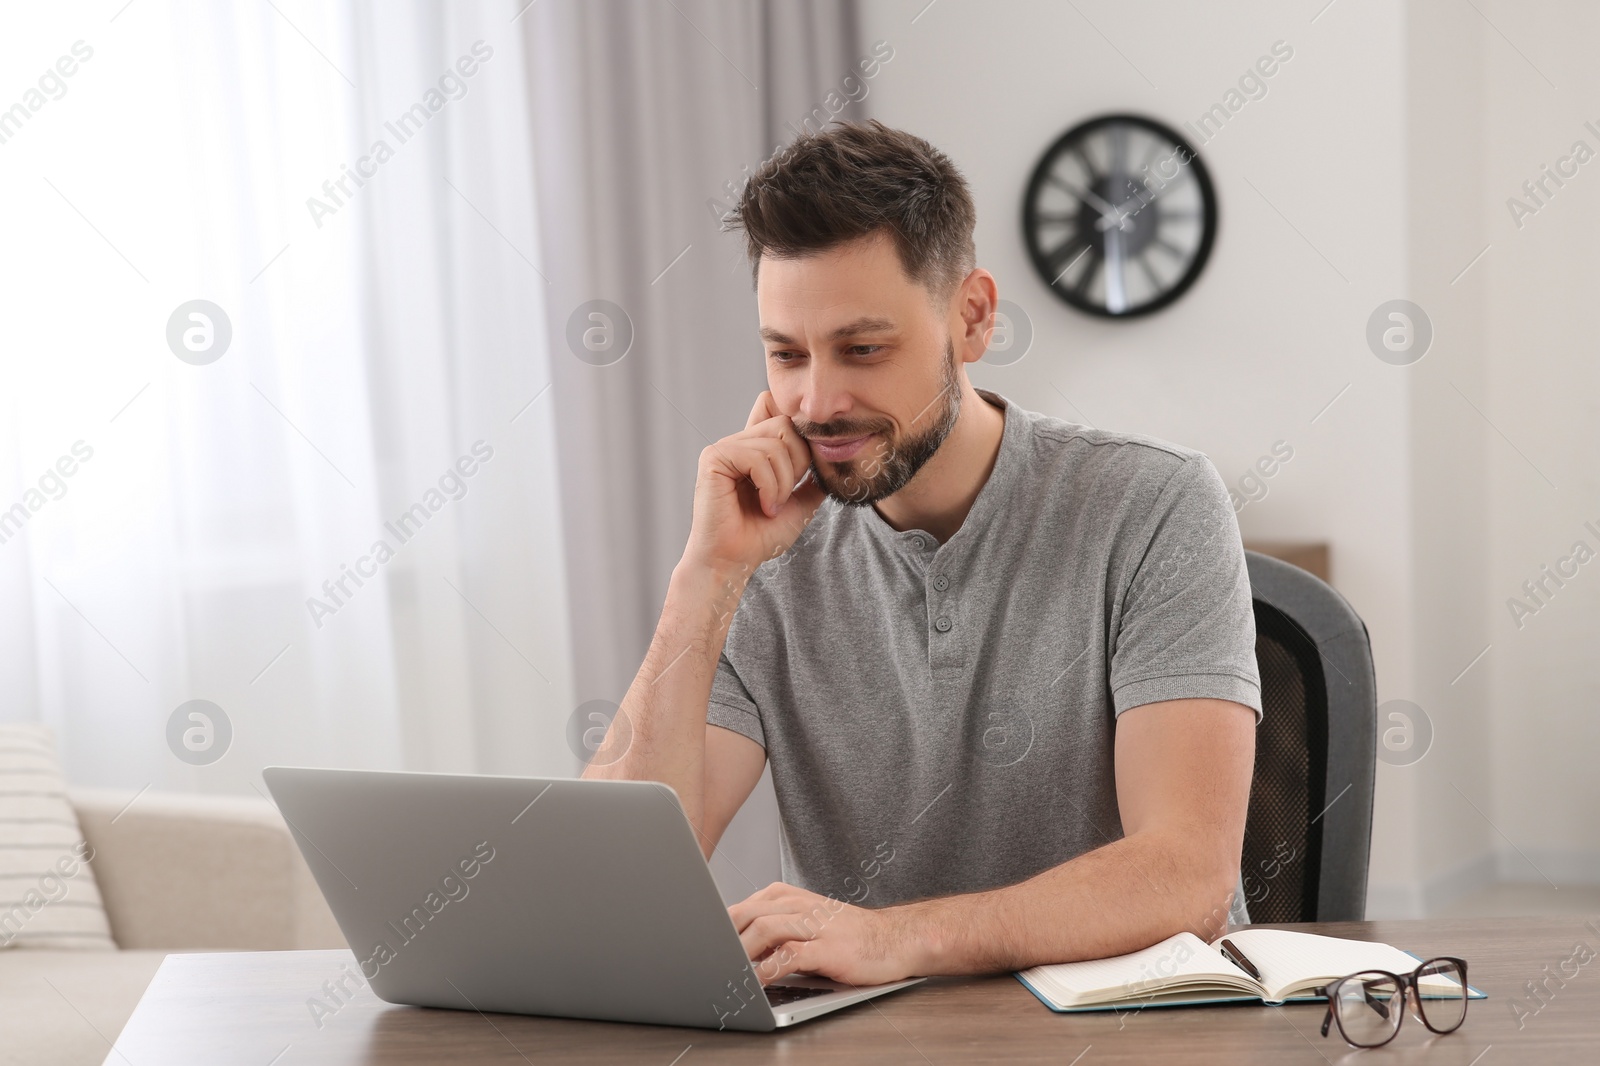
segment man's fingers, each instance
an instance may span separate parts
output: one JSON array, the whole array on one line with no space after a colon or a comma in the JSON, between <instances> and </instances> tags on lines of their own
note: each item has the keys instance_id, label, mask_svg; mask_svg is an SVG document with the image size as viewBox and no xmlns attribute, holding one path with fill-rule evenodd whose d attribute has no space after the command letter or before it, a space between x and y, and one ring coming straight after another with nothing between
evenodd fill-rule
<instances>
[{"instance_id":1,"label":"man's fingers","mask_svg":"<svg viewBox=\"0 0 1600 1066\"><path fill-rule=\"evenodd\" d=\"M778 945L766 958L756 961L753 965L759 980L764 984L770 984L791 974L805 970L805 965L802 961L802 956L808 946L808 942L798 941L787 941Z\"/></svg>"},{"instance_id":2,"label":"man's fingers","mask_svg":"<svg viewBox=\"0 0 1600 1066\"><path fill-rule=\"evenodd\" d=\"M774 882L727 907L730 918L741 933L754 918L776 913L790 913L803 909L797 902L804 897L805 891L784 882Z\"/></svg>"},{"instance_id":3,"label":"man's fingers","mask_svg":"<svg viewBox=\"0 0 1600 1066\"><path fill-rule=\"evenodd\" d=\"M736 481L747 478L754 483L759 491L762 511L769 516L776 516L788 499L800 477L793 464L789 452L779 440L771 436L750 436L740 435L719 441L709 452L714 468Z\"/></svg>"},{"instance_id":4,"label":"man's fingers","mask_svg":"<svg viewBox=\"0 0 1600 1066\"><path fill-rule=\"evenodd\" d=\"M786 451L780 447L769 449L767 453L768 462L778 482L780 491L769 514L775 517L784 504L788 501L799 475L793 468L791 460Z\"/></svg>"},{"instance_id":5,"label":"man's fingers","mask_svg":"<svg viewBox=\"0 0 1600 1066\"><path fill-rule=\"evenodd\" d=\"M790 490L788 486L783 485L765 454L758 451L751 458L744 473L756 487L760 505L764 513L770 515L775 514L779 504L780 493L785 493Z\"/></svg>"},{"instance_id":6,"label":"man's fingers","mask_svg":"<svg viewBox=\"0 0 1600 1066\"><path fill-rule=\"evenodd\" d=\"M796 470L802 470L811 465L812 459L809 446L794 428L792 420L780 412L770 391L764 391L758 397L747 420L746 430L780 438L791 457Z\"/></svg>"},{"instance_id":7,"label":"man's fingers","mask_svg":"<svg viewBox=\"0 0 1600 1066\"><path fill-rule=\"evenodd\" d=\"M786 913L760 916L749 923L739 935L747 956L753 960L761 960L788 942L813 939L818 934L818 924L815 919L808 922L805 915Z\"/></svg>"},{"instance_id":8,"label":"man's fingers","mask_svg":"<svg viewBox=\"0 0 1600 1066\"><path fill-rule=\"evenodd\" d=\"M813 897L804 894L802 889L784 893L767 895L754 895L728 908L729 915L737 930L742 933L751 923L760 918L776 915L789 915L796 918L813 917L814 923L830 916L843 908L843 902L819 896Z\"/></svg>"},{"instance_id":9,"label":"man's fingers","mask_svg":"<svg viewBox=\"0 0 1600 1066\"><path fill-rule=\"evenodd\" d=\"M799 481L799 475L812 465L812 456L809 445L794 427L793 422L786 417L773 417L747 430L752 436L770 437L780 441L790 459Z\"/></svg>"},{"instance_id":10,"label":"man's fingers","mask_svg":"<svg viewBox=\"0 0 1600 1066\"><path fill-rule=\"evenodd\" d=\"M747 420L746 429L750 429L762 422L774 417L778 414L775 403L770 391L763 391L758 396Z\"/></svg>"}]
</instances>

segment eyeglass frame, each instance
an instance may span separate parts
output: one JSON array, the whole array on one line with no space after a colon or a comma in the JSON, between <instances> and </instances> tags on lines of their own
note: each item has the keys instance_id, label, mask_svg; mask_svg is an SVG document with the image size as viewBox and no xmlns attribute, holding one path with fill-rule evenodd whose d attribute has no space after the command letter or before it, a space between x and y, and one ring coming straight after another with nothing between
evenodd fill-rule
<instances>
[{"instance_id":1,"label":"eyeglass frame","mask_svg":"<svg viewBox=\"0 0 1600 1066\"><path fill-rule=\"evenodd\" d=\"M1416 969L1404 976L1380 969L1369 969L1350 974L1315 990L1315 994L1323 996L1328 1000L1328 1010L1321 1028L1321 1036L1326 1037L1331 1026L1336 1025L1340 1035L1350 1046L1360 1048L1373 1048L1385 1046L1397 1036L1403 1024L1406 1013L1406 998L1408 990L1415 994L1419 1019L1429 1031L1443 1036L1459 1029L1464 1022L1471 991L1468 981L1466 960L1448 956L1435 956L1419 963ZM1362 1044L1352 1040L1343 1028L1342 1020L1338 1016L1334 994L1343 983L1365 974L1376 974L1393 979L1396 985L1400 1016L1387 1038L1376 1044ZM1417 977L1423 969L1440 962L1453 964L1459 971L1463 1006L1460 1019L1450 1029L1438 1029L1429 1021Z\"/></svg>"}]
</instances>

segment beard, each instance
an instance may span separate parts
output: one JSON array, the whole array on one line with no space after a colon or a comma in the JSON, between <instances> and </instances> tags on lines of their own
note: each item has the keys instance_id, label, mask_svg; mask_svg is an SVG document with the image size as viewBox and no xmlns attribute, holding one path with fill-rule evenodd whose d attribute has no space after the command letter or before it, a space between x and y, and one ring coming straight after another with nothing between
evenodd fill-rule
<instances>
[{"instance_id":1,"label":"beard","mask_svg":"<svg viewBox=\"0 0 1600 1066\"><path fill-rule=\"evenodd\" d=\"M796 428L802 437L850 438L876 433L881 439L873 456L825 464L833 470L828 472L814 459L811 468L812 476L827 495L847 505L866 506L894 494L907 485L945 441L959 417L961 394L953 342L948 340L940 390L902 435L889 438L894 426L886 419L816 423L796 421ZM926 419L926 429L915 428Z\"/></svg>"}]
</instances>

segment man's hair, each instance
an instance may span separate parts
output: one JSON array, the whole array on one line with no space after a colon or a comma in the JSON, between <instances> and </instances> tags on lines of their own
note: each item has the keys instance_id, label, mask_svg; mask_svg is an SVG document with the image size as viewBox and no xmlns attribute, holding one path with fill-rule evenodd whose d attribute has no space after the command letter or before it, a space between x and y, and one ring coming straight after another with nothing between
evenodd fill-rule
<instances>
[{"instance_id":1,"label":"man's hair","mask_svg":"<svg viewBox=\"0 0 1600 1066\"><path fill-rule=\"evenodd\" d=\"M753 283L759 278L760 257L794 258L825 251L883 229L893 241L906 276L944 300L976 265L973 233L977 216L966 181L950 159L922 138L869 119L866 123L834 123L815 133L807 132L763 163L743 189L738 205L726 217L727 229L744 229Z\"/></svg>"}]
</instances>

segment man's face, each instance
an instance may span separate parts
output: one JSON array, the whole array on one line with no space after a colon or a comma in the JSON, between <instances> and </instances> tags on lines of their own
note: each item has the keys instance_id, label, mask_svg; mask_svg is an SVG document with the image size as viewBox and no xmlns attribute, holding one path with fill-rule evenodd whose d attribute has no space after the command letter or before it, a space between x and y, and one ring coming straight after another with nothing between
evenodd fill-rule
<instances>
[{"instance_id":1,"label":"man's face","mask_svg":"<svg viewBox=\"0 0 1600 1066\"><path fill-rule=\"evenodd\" d=\"M810 443L815 479L828 494L844 502L865 505L900 490L938 449L957 420L962 390L946 308L936 307L927 289L906 277L892 241L880 232L835 249L795 259L761 259L757 293L769 388L777 407Z\"/></svg>"}]
</instances>

